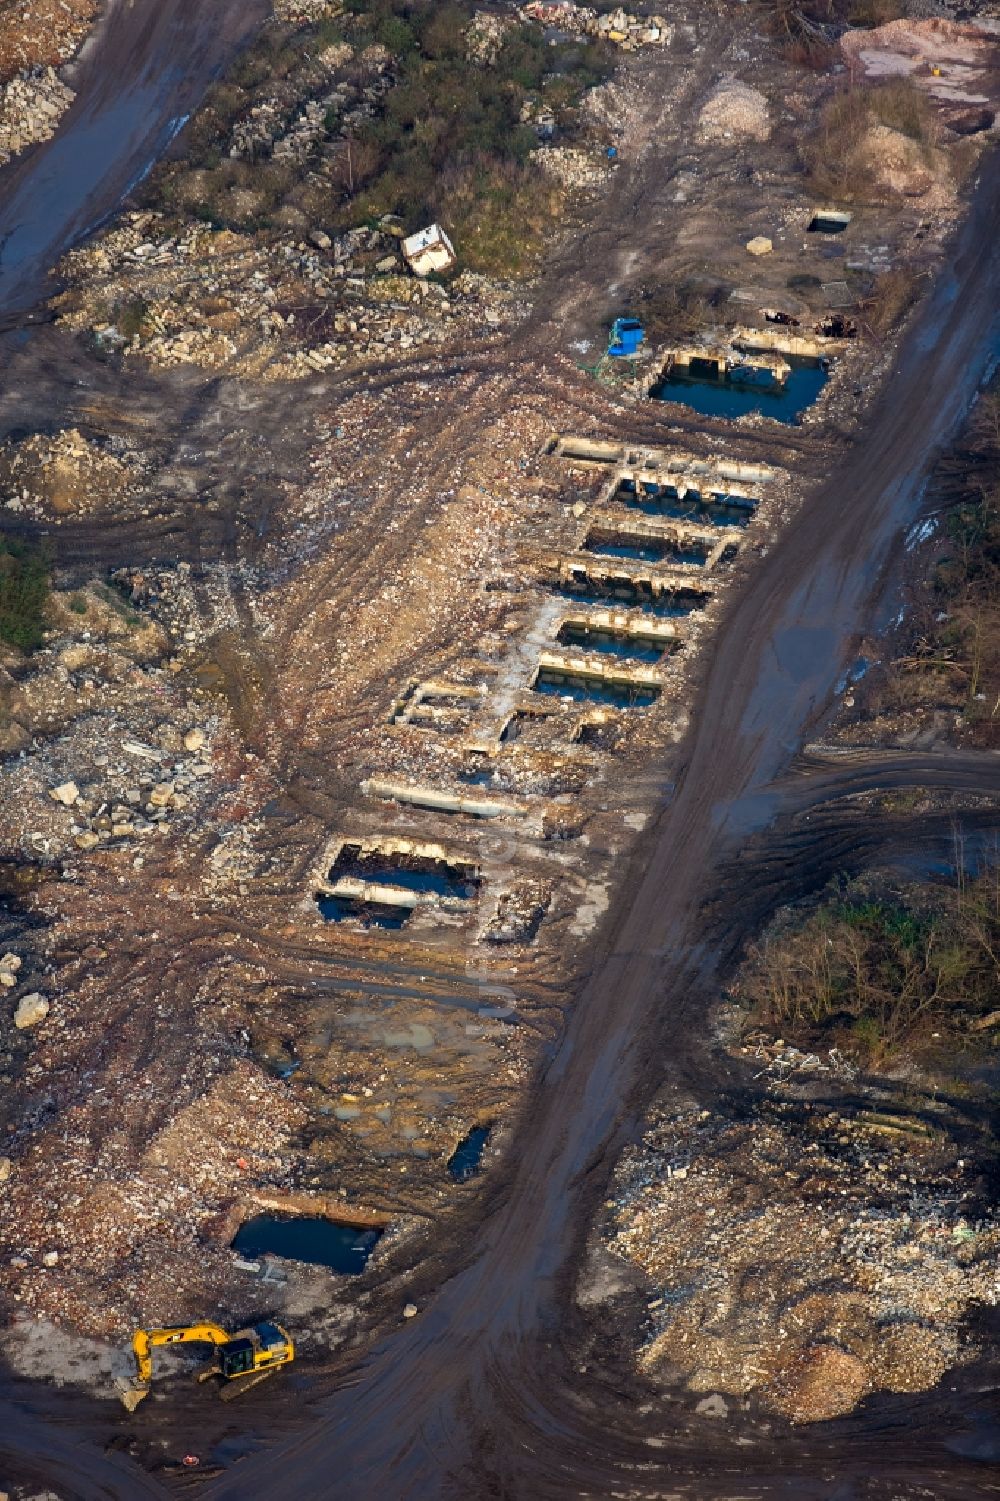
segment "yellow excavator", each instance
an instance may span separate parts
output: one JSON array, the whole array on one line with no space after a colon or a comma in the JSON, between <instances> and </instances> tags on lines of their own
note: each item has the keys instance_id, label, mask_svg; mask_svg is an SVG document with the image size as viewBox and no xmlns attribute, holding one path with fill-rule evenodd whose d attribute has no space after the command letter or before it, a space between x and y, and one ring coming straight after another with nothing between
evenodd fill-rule
<instances>
[{"instance_id":1,"label":"yellow excavator","mask_svg":"<svg viewBox=\"0 0 1000 1501\"><path fill-rule=\"evenodd\" d=\"M205 1381L216 1375L223 1379L222 1398L228 1400L264 1380L280 1367L294 1360L294 1344L288 1333L276 1323L264 1322L231 1334L216 1324L204 1322L191 1325L136 1330L132 1341L137 1373L134 1382L120 1387L121 1401L131 1413L148 1394L152 1378L152 1351L154 1347L186 1343L206 1343L215 1347L215 1361L211 1367L199 1375L198 1380Z\"/></svg>"}]
</instances>

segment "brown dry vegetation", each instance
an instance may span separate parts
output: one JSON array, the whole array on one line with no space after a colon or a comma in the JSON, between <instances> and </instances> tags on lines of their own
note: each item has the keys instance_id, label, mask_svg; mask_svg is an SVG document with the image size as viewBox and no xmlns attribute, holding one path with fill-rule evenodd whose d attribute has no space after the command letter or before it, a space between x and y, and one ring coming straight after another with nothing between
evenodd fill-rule
<instances>
[{"instance_id":1,"label":"brown dry vegetation","mask_svg":"<svg viewBox=\"0 0 1000 1501\"><path fill-rule=\"evenodd\" d=\"M921 574L907 643L867 693L866 711L892 716L901 713L947 711L958 714L964 736L987 748L1000 747L1000 393L981 396L960 448L943 459L929 491L940 521L935 536L922 551Z\"/></svg>"},{"instance_id":2,"label":"brown dry vegetation","mask_svg":"<svg viewBox=\"0 0 1000 1501\"><path fill-rule=\"evenodd\" d=\"M990 1032L985 1020L996 1012L1000 969L1000 876L992 871L970 881L960 880L954 890L916 888L899 894L859 885L833 897L793 928L767 936L752 951L740 987L755 1022L809 1048L845 1047L870 1066L885 1066L907 1055L939 1054L983 1040Z\"/></svg>"},{"instance_id":3,"label":"brown dry vegetation","mask_svg":"<svg viewBox=\"0 0 1000 1501\"><path fill-rule=\"evenodd\" d=\"M832 199L848 201L879 201L892 193L886 186L884 162L871 139L871 131L883 128L913 144L911 172L921 166L931 173L934 163L932 152L939 134L932 102L907 79L899 79L873 86L850 86L834 95L823 108L817 130L802 143L802 159L816 192Z\"/></svg>"}]
</instances>

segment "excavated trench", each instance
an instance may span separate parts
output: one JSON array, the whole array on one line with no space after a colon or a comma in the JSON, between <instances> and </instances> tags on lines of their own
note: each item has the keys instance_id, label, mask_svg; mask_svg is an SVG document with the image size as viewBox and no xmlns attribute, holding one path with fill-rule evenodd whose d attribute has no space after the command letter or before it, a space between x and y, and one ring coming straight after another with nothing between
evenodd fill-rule
<instances>
[{"instance_id":1,"label":"excavated trench","mask_svg":"<svg viewBox=\"0 0 1000 1501\"><path fill-rule=\"evenodd\" d=\"M709 364L669 368L651 388L649 394L651 399L682 404L703 415L733 419L751 413L759 413L784 424L797 424L806 410L815 403L829 378L829 368L816 360L785 355L791 368L786 379L780 384L765 375L758 376L751 367L740 367L724 376L719 376Z\"/></svg>"},{"instance_id":2,"label":"excavated trench","mask_svg":"<svg viewBox=\"0 0 1000 1501\"><path fill-rule=\"evenodd\" d=\"M705 523L720 527L746 527L752 519L760 503L756 498L736 496L724 491L710 491L705 495L694 486L653 481L623 479L612 498L617 501L648 516Z\"/></svg>"},{"instance_id":3,"label":"excavated trench","mask_svg":"<svg viewBox=\"0 0 1000 1501\"><path fill-rule=\"evenodd\" d=\"M330 1219L262 1214L245 1221L232 1241L232 1249L249 1262L264 1257L273 1257L315 1265L321 1265L341 1274L358 1275L363 1271L382 1234L378 1229L365 1230L334 1223Z\"/></svg>"},{"instance_id":4,"label":"excavated trench","mask_svg":"<svg viewBox=\"0 0 1000 1501\"><path fill-rule=\"evenodd\" d=\"M703 540L679 537L657 537L623 527L593 526L589 530L582 545L584 550L600 556L652 563L660 563L676 566L704 567L711 552L711 546Z\"/></svg>"}]
</instances>

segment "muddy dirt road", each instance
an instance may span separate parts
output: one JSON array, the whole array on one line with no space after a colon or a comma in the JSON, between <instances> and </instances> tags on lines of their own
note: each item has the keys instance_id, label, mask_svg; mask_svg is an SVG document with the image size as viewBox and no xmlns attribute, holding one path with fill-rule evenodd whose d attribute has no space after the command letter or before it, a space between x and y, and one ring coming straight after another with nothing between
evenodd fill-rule
<instances>
[{"instance_id":1,"label":"muddy dirt road","mask_svg":"<svg viewBox=\"0 0 1000 1501\"><path fill-rule=\"evenodd\" d=\"M0 330L14 326L19 315L34 306L45 293L49 270L67 249L103 222L161 155L240 42L250 35L270 9L264 0L216 0L211 5L192 0L111 0L110 9L78 59L72 81L78 95L56 135L0 172Z\"/></svg>"}]
</instances>

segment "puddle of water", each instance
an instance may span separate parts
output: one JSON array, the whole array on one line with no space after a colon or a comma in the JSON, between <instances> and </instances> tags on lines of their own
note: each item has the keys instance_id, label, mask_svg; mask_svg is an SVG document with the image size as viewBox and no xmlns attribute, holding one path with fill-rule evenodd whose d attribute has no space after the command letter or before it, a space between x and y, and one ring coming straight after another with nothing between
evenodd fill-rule
<instances>
[{"instance_id":1,"label":"puddle of water","mask_svg":"<svg viewBox=\"0 0 1000 1501\"><path fill-rule=\"evenodd\" d=\"M342 877L351 877L370 883L389 886L417 894L427 894L471 900L475 897L480 883L477 878L465 876L439 860L424 859L418 856L406 860L376 854L358 855L355 848L345 847L339 854L327 877L332 884Z\"/></svg>"},{"instance_id":2,"label":"puddle of water","mask_svg":"<svg viewBox=\"0 0 1000 1501\"><path fill-rule=\"evenodd\" d=\"M665 591L654 599L640 587L630 588L624 584L609 583L605 587L593 581L585 587L574 589L563 587L557 591L563 598L578 603L605 604L609 601L618 601L657 619L682 618L705 607L711 594L681 589Z\"/></svg>"},{"instance_id":3,"label":"puddle of water","mask_svg":"<svg viewBox=\"0 0 1000 1501\"><path fill-rule=\"evenodd\" d=\"M615 533L595 530L589 533L583 544L583 550L598 555L654 563L666 562L679 565L704 566L708 551L707 547L702 541L676 542L668 538L643 538L624 531Z\"/></svg>"},{"instance_id":4,"label":"puddle of water","mask_svg":"<svg viewBox=\"0 0 1000 1501\"><path fill-rule=\"evenodd\" d=\"M861 681L867 673L871 665L870 659L860 655L851 665L849 669L842 675L835 686L835 692L838 696L843 693L847 688Z\"/></svg>"},{"instance_id":5,"label":"puddle of water","mask_svg":"<svg viewBox=\"0 0 1000 1501\"><path fill-rule=\"evenodd\" d=\"M674 486L644 481L637 486L634 481L623 481L614 497L631 509L639 510L645 515L706 523L719 527L746 527L757 509L757 502L753 500L706 498L689 488L682 499Z\"/></svg>"},{"instance_id":6,"label":"puddle of water","mask_svg":"<svg viewBox=\"0 0 1000 1501\"><path fill-rule=\"evenodd\" d=\"M785 356L792 368L784 385L756 380L737 380L706 374L702 377L675 369L670 371L649 393L652 399L678 402L704 415L733 418L752 412L759 412L782 423L791 424L798 422L803 412L815 402L829 378L829 370L813 361L796 360L793 356Z\"/></svg>"},{"instance_id":7,"label":"puddle of water","mask_svg":"<svg viewBox=\"0 0 1000 1501\"><path fill-rule=\"evenodd\" d=\"M557 636L557 641L562 644L580 647L588 651L626 661L633 661L652 664L660 661L666 652L677 643L667 641L660 643L651 642L585 625L568 622L562 625Z\"/></svg>"},{"instance_id":8,"label":"puddle of water","mask_svg":"<svg viewBox=\"0 0 1000 1501\"><path fill-rule=\"evenodd\" d=\"M412 909L366 904L353 900L317 893L316 900L321 915L325 920L334 922L355 921L363 927L396 930L401 929L412 914Z\"/></svg>"},{"instance_id":9,"label":"puddle of water","mask_svg":"<svg viewBox=\"0 0 1000 1501\"><path fill-rule=\"evenodd\" d=\"M487 788L494 784L495 774L494 769L466 769L459 772L459 780L468 785Z\"/></svg>"},{"instance_id":10,"label":"puddle of water","mask_svg":"<svg viewBox=\"0 0 1000 1501\"><path fill-rule=\"evenodd\" d=\"M491 1126L480 1126L471 1129L449 1159L447 1165L448 1170L453 1180L460 1183L466 1181L480 1172L482 1155L491 1132Z\"/></svg>"},{"instance_id":11,"label":"puddle of water","mask_svg":"<svg viewBox=\"0 0 1000 1501\"><path fill-rule=\"evenodd\" d=\"M535 691L544 695L568 699L578 702L592 702L618 707L648 707L656 701L659 689L627 685L608 684L598 680L583 680L577 675L568 680L563 674L542 667L538 673L532 686Z\"/></svg>"},{"instance_id":12,"label":"puddle of water","mask_svg":"<svg viewBox=\"0 0 1000 1501\"><path fill-rule=\"evenodd\" d=\"M339 1273L356 1274L362 1272L382 1232L376 1229L363 1230L335 1224L323 1218L306 1218L259 1215L243 1224L232 1242L232 1249L251 1260L268 1254L326 1267Z\"/></svg>"}]
</instances>

